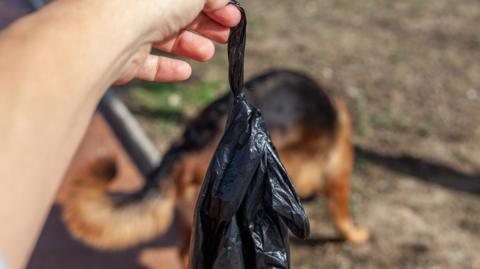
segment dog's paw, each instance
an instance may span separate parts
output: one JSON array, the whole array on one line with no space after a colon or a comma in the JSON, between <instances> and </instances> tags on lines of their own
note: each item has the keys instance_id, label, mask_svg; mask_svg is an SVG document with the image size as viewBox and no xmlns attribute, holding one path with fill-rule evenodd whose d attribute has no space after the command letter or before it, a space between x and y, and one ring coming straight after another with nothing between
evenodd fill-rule
<instances>
[{"instance_id":1,"label":"dog's paw","mask_svg":"<svg viewBox=\"0 0 480 269\"><path fill-rule=\"evenodd\" d=\"M359 227L352 227L349 231L344 234L345 239L350 243L353 244L357 245L365 243L369 238L369 233L367 229Z\"/></svg>"}]
</instances>

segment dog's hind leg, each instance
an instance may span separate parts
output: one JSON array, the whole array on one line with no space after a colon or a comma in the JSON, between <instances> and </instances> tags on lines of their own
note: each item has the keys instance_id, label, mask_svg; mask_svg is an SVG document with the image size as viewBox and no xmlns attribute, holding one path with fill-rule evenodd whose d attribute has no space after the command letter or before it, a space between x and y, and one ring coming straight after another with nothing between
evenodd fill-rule
<instances>
[{"instance_id":1,"label":"dog's hind leg","mask_svg":"<svg viewBox=\"0 0 480 269\"><path fill-rule=\"evenodd\" d=\"M179 254L183 267L184 268L188 268L189 260L190 236L191 238L192 227L183 221L182 220L180 225L181 231L181 242L179 248Z\"/></svg>"},{"instance_id":2,"label":"dog's hind leg","mask_svg":"<svg viewBox=\"0 0 480 269\"><path fill-rule=\"evenodd\" d=\"M350 188L350 176L353 168L354 156L354 152L352 142L352 127L350 115L346 106L343 102L337 100L336 105L338 113L338 128L336 134L336 138L329 156L326 168L326 180L325 190L329 208L333 217L336 227L340 234L348 241L355 244L360 244L368 240L369 234L367 230L356 226L353 223L349 208Z\"/></svg>"},{"instance_id":3,"label":"dog's hind leg","mask_svg":"<svg viewBox=\"0 0 480 269\"><path fill-rule=\"evenodd\" d=\"M349 173L342 173L334 177L329 179L328 185L326 187L326 193L328 201L328 206L333 218L336 228L343 238L345 238L349 243L360 244L368 240L369 234L367 230L363 228L355 226L353 223L349 208Z\"/></svg>"}]
</instances>

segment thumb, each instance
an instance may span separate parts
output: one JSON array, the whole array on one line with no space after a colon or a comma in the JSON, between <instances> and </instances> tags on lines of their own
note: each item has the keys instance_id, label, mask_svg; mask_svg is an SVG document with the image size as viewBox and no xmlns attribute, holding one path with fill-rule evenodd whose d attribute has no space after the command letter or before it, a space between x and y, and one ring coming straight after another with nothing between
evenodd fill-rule
<instances>
[{"instance_id":1,"label":"thumb","mask_svg":"<svg viewBox=\"0 0 480 269\"><path fill-rule=\"evenodd\" d=\"M220 9L228 5L229 1L230 0L207 0L205 4L204 11L210 12L213 11Z\"/></svg>"}]
</instances>

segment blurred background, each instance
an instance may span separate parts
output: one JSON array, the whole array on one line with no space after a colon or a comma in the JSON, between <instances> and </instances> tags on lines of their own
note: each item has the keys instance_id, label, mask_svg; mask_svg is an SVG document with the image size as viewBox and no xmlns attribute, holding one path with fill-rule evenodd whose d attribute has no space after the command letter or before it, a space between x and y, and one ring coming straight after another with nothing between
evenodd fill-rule
<instances>
[{"instance_id":1,"label":"blurred background","mask_svg":"<svg viewBox=\"0 0 480 269\"><path fill-rule=\"evenodd\" d=\"M372 235L371 241L363 246L354 247L324 240L312 240L304 244L293 244L293 268L480 268L480 12L480 2L475 0L406 0L402 1L378 0L263 0L259 1L244 1L249 19L246 60L246 73L248 77L273 67L285 67L301 70L335 87L334 93L346 99L354 118L354 139L357 150L356 166L352 179L352 193L351 206L357 222L370 228ZM147 85L125 93L124 98L159 147L167 145L179 132L185 119L227 89L227 65L225 47L219 47L214 61L207 64L194 64L194 77L187 83L160 85ZM323 200L317 199L305 204L311 220L313 239L335 234Z\"/></svg>"},{"instance_id":2,"label":"blurred background","mask_svg":"<svg viewBox=\"0 0 480 269\"><path fill-rule=\"evenodd\" d=\"M245 70L247 78L271 68L279 67L300 70L331 86L334 93L346 100L354 118L354 139L356 151L355 169L352 178L351 208L356 222L369 228L372 235L369 242L360 246L351 246L334 238L335 232L324 201L319 198L305 204L312 225L312 239L302 242L292 241L293 268L480 268L480 2L476 0L405 0L401 1L379 0L244 0L249 22ZM226 48L218 45L216 57L210 63L193 63L193 77L188 82L159 84L134 82L126 89L118 92L159 149L163 151L181 132L186 121L216 97L227 91L227 67ZM55 253L42 250L40 243L33 257L55 257ZM115 268L143 268L134 263L120 262ZM54 268L39 260L29 268ZM94 254L101 259L116 259L113 254Z\"/></svg>"}]
</instances>

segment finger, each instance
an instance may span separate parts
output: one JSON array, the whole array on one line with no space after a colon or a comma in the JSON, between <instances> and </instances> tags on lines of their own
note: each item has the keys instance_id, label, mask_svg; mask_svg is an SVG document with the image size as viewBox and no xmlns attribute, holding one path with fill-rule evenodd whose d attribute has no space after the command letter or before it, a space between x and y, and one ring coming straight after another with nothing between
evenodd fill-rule
<instances>
[{"instance_id":1,"label":"finger","mask_svg":"<svg viewBox=\"0 0 480 269\"><path fill-rule=\"evenodd\" d=\"M187 79L191 76L192 70L189 64L183 61L166 57L154 55L149 55L141 68L135 76L139 79L150 81L169 82L182 81Z\"/></svg>"},{"instance_id":2,"label":"finger","mask_svg":"<svg viewBox=\"0 0 480 269\"><path fill-rule=\"evenodd\" d=\"M207 0L205 4L204 10L208 11L212 11L220 9L225 6L229 3L229 0Z\"/></svg>"},{"instance_id":3,"label":"finger","mask_svg":"<svg viewBox=\"0 0 480 269\"><path fill-rule=\"evenodd\" d=\"M210 11L206 11L204 12L207 16L221 25L223 25L227 27L233 27L237 25L240 21L241 19L241 14L239 9L235 6L231 4L219 9Z\"/></svg>"},{"instance_id":4,"label":"finger","mask_svg":"<svg viewBox=\"0 0 480 269\"><path fill-rule=\"evenodd\" d=\"M200 34L214 41L221 43L226 43L229 36L230 28L222 25L211 19L203 13L201 13L187 28L187 30L195 32Z\"/></svg>"},{"instance_id":5,"label":"finger","mask_svg":"<svg viewBox=\"0 0 480 269\"><path fill-rule=\"evenodd\" d=\"M211 40L207 38L189 31L183 31L177 36L165 42L157 43L153 44L153 47L163 51L181 56L187 57L199 61L206 61L212 58L214 54L215 50L214 44Z\"/></svg>"}]
</instances>

